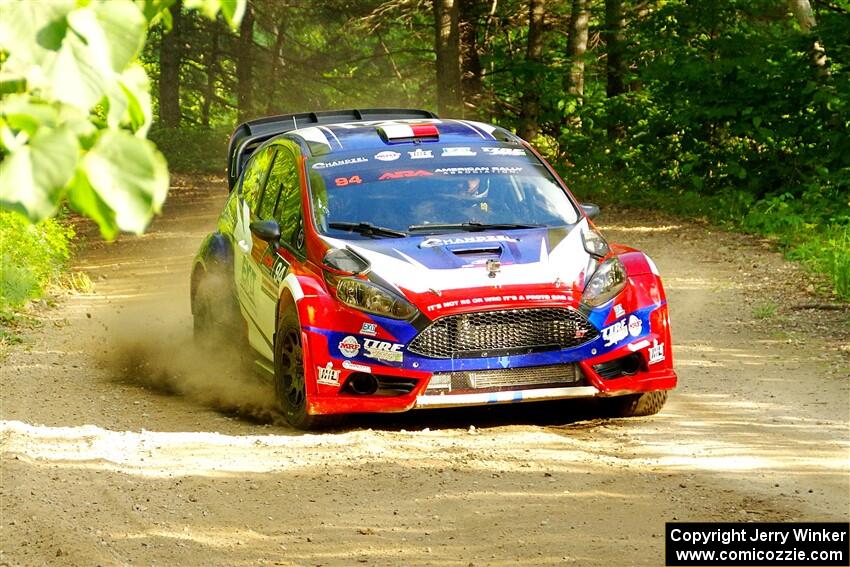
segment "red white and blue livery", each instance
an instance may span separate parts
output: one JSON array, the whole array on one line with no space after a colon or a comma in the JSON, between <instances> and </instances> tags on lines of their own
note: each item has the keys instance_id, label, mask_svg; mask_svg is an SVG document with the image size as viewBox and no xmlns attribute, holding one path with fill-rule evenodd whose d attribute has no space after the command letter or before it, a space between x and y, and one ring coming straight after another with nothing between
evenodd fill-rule
<instances>
[{"instance_id":1,"label":"red white and blue livery","mask_svg":"<svg viewBox=\"0 0 850 567\"><path fill-rule=\"evenodd\" d=\"M191 293L196 335L203 341L218 336L249 349L257 364L273 376L282 412L294 427L312 429L333 415L364 412L400 412L412 409L599 397L621 416L656 414L675 385L666 297L657 268L644 252L608 243L591 222L599 207L579 204L545 160L524 141L503 128L471 121L440 119L425 110L371 109L278 116L249 122L239 126L230 141L228 175L231 192L215 232L206 237L193 266Z\"/></svg>"}]
</instances>

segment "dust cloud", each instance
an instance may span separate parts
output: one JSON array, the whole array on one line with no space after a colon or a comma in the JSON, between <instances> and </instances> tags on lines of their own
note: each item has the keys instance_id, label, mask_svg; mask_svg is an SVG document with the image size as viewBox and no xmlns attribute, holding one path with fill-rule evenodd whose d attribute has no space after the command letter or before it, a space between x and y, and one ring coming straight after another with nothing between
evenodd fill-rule
<instances>
[{"instance_id":1,"label":"dust cloud","mask_svg":"<svg viewBox=\"0 0 850 567\"><path fill-rule=\"evenodd\" d=\"M241 337L224 337L206 345L199 344L193 337L191 315L188 311L188 301L156 301L148 299L141 305L122 308L103 324L104 333L98 358L99 365L110 373L111 379L117 382L133 384L167 395L178 395L198 404L226 414L236 415L260 423L284 424L283 418L278 411L272 379L265 376L246 355L247 347L241 347Z\"/></svg>"}]
</instances>

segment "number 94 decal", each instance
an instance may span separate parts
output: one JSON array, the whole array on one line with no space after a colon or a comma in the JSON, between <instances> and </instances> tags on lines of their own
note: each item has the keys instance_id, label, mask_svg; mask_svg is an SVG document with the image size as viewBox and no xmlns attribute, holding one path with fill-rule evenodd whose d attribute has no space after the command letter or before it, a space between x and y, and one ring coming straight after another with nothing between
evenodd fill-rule
<instances>
[{"instance_id":1,"label":"number 94 decal","mask_svg":"<svg viewBox=\"0 0 850 567\"><path fill-rule=\"evenodd\" d=\"M275 283L280 284L285 278L288 272L289 264L279 256L277 256L274 262L272 269L272 277Z\"/></svg>"}]
</instances>

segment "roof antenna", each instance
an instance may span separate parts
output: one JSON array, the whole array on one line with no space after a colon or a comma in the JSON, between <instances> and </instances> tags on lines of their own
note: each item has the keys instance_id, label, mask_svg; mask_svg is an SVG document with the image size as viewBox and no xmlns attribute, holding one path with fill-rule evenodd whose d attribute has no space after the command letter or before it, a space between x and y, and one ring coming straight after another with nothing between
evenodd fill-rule
<instances>
[{"instance_id":1,"label":"roof antenna","mask_svg":"<svg viewBox=\"0 0 850 567\"><path fill-rule=\"evenodd\" d=\"M298 129L297 123L296 119L294 115L292 115L293 125L293 129L296 130Z\"/></svg>"}]
</instances>

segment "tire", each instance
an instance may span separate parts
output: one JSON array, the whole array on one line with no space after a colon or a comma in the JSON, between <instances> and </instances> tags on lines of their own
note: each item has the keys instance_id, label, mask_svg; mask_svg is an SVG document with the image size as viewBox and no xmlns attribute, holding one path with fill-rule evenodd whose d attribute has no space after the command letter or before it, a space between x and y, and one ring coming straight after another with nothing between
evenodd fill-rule
<instances>
[{"instance_id":1,"label":"tire","mask_svg":"<svg viewBox=\"0 0 850 567\"><path fill-rule=\"evenodd\" d=\"M647 416L657 414L663 407L668 397L668 390L659 390L640 394L631 395L614 398L607 400L610 409L613 414L618 417L632 417Z\"/></svg>"},{"instance_id":2,"label":"tire","mask_svg":"<svg viewBox=\"0 0 850 567\"><path fill-rule=\"evenodd\" d=\"M331 425L332 416L310 415L307 411L307 393L306 389L301 336L301 329L296 316L290 311L281 317L275 337L274 354L275 388L283 416L292 427L302 430L318 429Z\"/></svg>"},{"instance_id":3,"label":"tire","mask_svg":"<svg viewBox=\"0 0 850 567\"><path fill-rule=\"evenodd\" d=\"M216 307L226 305L222 300L221 288L223 283L223 279L212 274L203 274L199 282L195 294L193 304L193 333L196 343L205 347L212 346L223 337L224 332L222 322L216 312Z\"/></svg>"}]
</instances>

